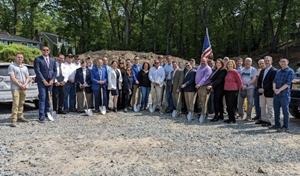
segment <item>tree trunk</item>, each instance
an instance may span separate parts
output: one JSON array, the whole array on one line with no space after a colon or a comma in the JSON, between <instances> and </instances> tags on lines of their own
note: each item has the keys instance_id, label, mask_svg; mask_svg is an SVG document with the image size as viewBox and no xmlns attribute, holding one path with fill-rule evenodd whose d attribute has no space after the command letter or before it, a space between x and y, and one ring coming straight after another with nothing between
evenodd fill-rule
<instances>
[{"instance_id":1,"label":"tree trunk","mask_svg":"<svg viewBox=\"0 0 300 176\"><path fill-rule=\"evenodd\" d=\"M109 5L107 0L104 0L105 6L108 13L109 18L111 27L112 29L112 35L115 40L116 44L117 42L119 46L119 41L116 30L115 25L114 18L113 20L111 9L110 11Z\"/></svg>"},{"instance_id":2,"label":"tree trunk","mask_svg":"<svg viewBox=\"0 0 300 176\"><path fill-rule=\"evenodd\" d=\"M13 29L13 33L15 36L17 32L17 28L18 16L18 6L19 0L12 0L14 7L14 19L13 26L14 24Z\"/></svg>"},{"instance_id":3,"label":"tree trunk","mask_svg":"<svg viewBox=\"0 0 300 176\"><path fill-rule=\"evenodd\" d=\"M279 37L282 31L282 27L284 22L284 18L286 13L287 7L289 3L289 0L283 0L283 3L281 11L281 16L278 24L277 29L275 36L272 37L271 50L270 52L273 53L277 53L277 48L279 41Z\"/></svg>"}]
</instances>

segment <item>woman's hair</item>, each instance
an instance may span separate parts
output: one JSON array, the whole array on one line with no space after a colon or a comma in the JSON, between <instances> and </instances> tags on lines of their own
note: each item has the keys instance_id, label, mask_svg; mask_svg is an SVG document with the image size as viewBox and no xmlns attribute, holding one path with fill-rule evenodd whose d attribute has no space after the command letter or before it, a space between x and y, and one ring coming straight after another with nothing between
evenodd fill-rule
<instances>
[{"instance_id":1,"label":"woman's hair","mask_svg":"<svg viewBox=\"0 0 300 176\"><path fill-rule=\"evenodd\" d=\"M130 76L132 73L132 68L130 67L126 67L125 72L128 76L127 70L129 69L130 71Z\"/></svg>"},{"instance_id":2,"label":"woman's hair","mask_svg":"<svg viewBox=\"0 0 300 176\"><path fill-rule=\"evenodd\" d=\"M146 65L147 63L148 67L148 71L150 69L150 65L149 62L144 62L142 68L143 69L144 69L144 65Z\"/></svg>"},{"instance_id":3,"label":"woman's hair","mask_svg":"<svg viewBox=\"0 0 300 176\"><path fill-rule=\"evenodd\" d=\"M116 60L114 60L111 62L111 66L112 65L115 63L119 64L118 63Z\"/></svg>"},{"instance_id":4,"label":"woman's hair","mask_svg":"<svg viewBox=\"0 0 300 176\"><path fill-rule=\"evenodd\" d=\"M218 62L220 62L222 66L221 68L224 68L224 63L222 59L218 58L215 62L215 66L217 63Z\"/></svg>"},{"instance_id":5,"label":"woman's hair","mask_svg":"<svg viewBox=\"0 0 300 176\"><path fill-rule=\"evenodd\" d=\"M236 69L236 65L234 60L229 60L228 62L227 60L226 67L225 67L228 71L228 64L231 63L233 64L233 68Z\"/></svg>"}]
</instances>

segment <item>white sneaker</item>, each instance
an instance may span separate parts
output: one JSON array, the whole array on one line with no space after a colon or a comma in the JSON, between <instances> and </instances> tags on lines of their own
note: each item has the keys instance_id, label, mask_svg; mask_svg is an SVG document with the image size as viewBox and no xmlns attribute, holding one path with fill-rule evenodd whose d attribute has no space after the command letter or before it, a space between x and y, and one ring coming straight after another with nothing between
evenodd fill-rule
<instances>
[{"instance_id":1,"label":"white sneaker","mask_svg":"<svg viewBox=\"0 0 300 176\"><path fill-rule=\"evenodd\" d=\"M205 118L206 117L202 114L201 113L199 120L200 124L202 124L204 122Z\"/></svg>"}]
</instances>

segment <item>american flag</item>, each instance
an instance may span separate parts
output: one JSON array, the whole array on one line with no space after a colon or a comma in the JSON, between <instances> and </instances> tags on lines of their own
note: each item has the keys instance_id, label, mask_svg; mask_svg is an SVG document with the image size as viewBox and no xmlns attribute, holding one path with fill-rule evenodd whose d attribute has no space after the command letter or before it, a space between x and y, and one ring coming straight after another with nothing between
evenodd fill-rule
<instances>
[{"instance_id":1,"label":"american flag","mask_svg":"<svg viewBox=\"0 0 300 176\"><path fill-rule=\"evenodd\" d=\"M213 54L209 38L208 29L207 27L206 30L206 34L205 36L203 45L201 58L205 57L208 58Z\"/></svg>"}]
</instances>

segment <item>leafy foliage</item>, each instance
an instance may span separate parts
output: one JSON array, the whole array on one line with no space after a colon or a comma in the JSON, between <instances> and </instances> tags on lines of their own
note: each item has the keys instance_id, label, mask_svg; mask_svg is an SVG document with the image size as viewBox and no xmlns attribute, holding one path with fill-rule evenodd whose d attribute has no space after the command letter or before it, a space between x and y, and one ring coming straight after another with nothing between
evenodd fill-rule
<instances>
[{"instance_id":1,"label":"leafy foliage","mask_svg":"<svg viewBox=\"0 0 300 176\"><path fill-rule=\"evenodd\" d=\"M36 57L42 54L40 50L38 49L33 49L28 47L24 45L16 44L12 44L7 46L6 46L1 49L0 51L0 58L6 62L10 62L13 61L16 55L16 54L21 53L24 55L24 62L29 63L33 62ZM1 48L1 45L0 47Z\"/></svg>"}]
</instances>

